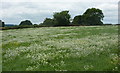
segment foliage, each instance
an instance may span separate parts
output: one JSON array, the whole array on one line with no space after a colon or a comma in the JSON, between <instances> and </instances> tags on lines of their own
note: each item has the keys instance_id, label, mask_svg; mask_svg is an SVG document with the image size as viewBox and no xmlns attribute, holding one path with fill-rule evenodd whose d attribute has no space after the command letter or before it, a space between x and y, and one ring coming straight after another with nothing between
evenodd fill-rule
<instances>
[{"instance_id":1,"label":"foliage","mask_svg":"<svg viewBox=\"0 0 120 73\"><path fill-rule=\"evenodd\" d=\"M2 21L2 27L6 26L5 25L4 21L3 23Z\"/></svg>"},{"instance_id":2,"label":"foliage","mask_svg":"<svg viewBox=\"0 0 120 73\"><path fill-rule=\"evenodd\" d=\"M4 27L5 25L5 24L1 19L0 21L0 27Z\"/></svg>"},{"instance_id":3,"label":"foliage","mask_svg":"<svg viewBox=\"0 0 120 73\"><path fill-rule=\"evenodd\" d=\"M70 24L70 15L69 13L68 15L69 11L61 11L63 12L58 12L54 13L53 18L54 16L54 20L56 21L56 26L66 26Z\"/></svg>"},{"instance_id":4,"label":"foliage","mask_svg":"<svg viewBox=\"0 0 120 73\"><path fill-rule=\"evenodd\" d=\"M43 23L43 25L50 26L54 26L56 24L54 20L50 18L46 18Z\"/></svg>"},{"instance_id":5,"label":"foliage","mask_svg":"<svg viewBox=\"0 0 120 73\"><path fill-rule=\"evenodd\" d=\"M75 16L71 24L70 20L71 21L70 17L71 19L70 13L69 15L69 11L66 11L56 12L53 14L53 18L46 18L43 23L42 23L39 25L33 25L30 20L21 21L20 25L19 23L20 26L10 27L11 30L11 28L16 28L14 29L19 28L23 28L34 27L38 27L36 26L40 27L55 26L68 26L73 25L74 26L79 25L77 26L82 25L100 25L104 23L102 21L104 17L102 10L95 8L90 8L88 9L87 9L85 13L83 15L79 15ZM3 21L1 26L0 24L0 26L5 27L3 26L5 25ZM9 29L9 28L1 28L4 29ZM34 26L31 26L32 25Z\"/></svg>"},{"instance_id":6,"label":"foliage","mask_svg":"<svg viewBox=\"0 0 120 73\"><path fill-rule=\"evenodd\" d=\"M82 24L82 15L77 15L79 16L75 16L72 23L76 25L78 24L78 25Z\"/></svg>"},{"instance_id":7,"label":"foliage","mask_svg":"<svg viewBox=\"0 0 120 73\"><path fill-rule=\"evenodd\" d=\"M94 8L90 8L86 10L86 12L82 15L75 16L73 20L73 24L77 24L82 25L80 24L85 25L99 25L103 24L102 19L103 21L104 16L102 12L102 10Z\"/></svg>"},{"instance_id":8,"label":"foliage","mask_svg":"<svg viewBox=\"0 0 120 73\"><path fill-rule=\"evenodd\" d=\"M85 13L83 15L83 22L88 25L98 25L103 24L102 19L103 21L104 14L103 16L102 10L94 8L91 8L87 9Z\"/></svg>"},{"instance_id":9,"label":"foliage","mask_svg":"<svg viewBox=\"0 0 120 73\"><path fill-rule=\"evenodd\" d=\"M22 21L19 25L23 25L21 26L28 25L32 25L31 21L29 20L24 20L26 21Z\"/></svg>"}]
</instances>

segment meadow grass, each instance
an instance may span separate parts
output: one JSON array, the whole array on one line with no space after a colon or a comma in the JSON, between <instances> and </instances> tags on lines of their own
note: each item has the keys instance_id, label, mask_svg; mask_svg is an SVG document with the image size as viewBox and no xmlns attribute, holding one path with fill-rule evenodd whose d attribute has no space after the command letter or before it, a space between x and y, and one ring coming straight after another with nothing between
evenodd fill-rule
<instances>
[{"instance_id":1,"label":"meadow grass","mask_svg":"<svg viewBox=\"0 0 120 73\"><path fill-rule=\"evenodd\" d=\"M2 72L2 49L1 51L2 47L0 47L1 48L0 51L0 72Z\"/></svg>"},{"instance_id":2,"label":"meadow grass","mask_svg":"<svg viewBox=\"0 0 120 73\"><path fill-rule=\"evenodd\" d=\"M2 31L3 35L2 36L2 59L3 59L2 63L3 67L2 66L3 71L107 71L118 70L118 54L117 56L118 48L118 27L116 26L81 26L77 27L52 27L34 28L18 29L10 30L6 30Z\"/></svg>"}]
</instances>

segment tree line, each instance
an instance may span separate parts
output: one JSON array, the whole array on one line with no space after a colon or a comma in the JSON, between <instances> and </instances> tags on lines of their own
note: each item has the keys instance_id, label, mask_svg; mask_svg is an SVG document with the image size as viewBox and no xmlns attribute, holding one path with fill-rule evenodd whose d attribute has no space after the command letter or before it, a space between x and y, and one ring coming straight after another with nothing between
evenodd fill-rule
<instances>
[{"instance_id":1,"label":"tree line","mask_svg":"<svg viewBox=\"0 0 120 73\"><path fill-rule=\"evenodd\" d=\"M70 16L69 11L65 10L67 11L56 12L53 14L53 18L45 18L43 22L38 25L39 24L34 24L29 20L21 21L19 25L18 27L18 25L10 27L2 28L3 30L6 29L13 29L26 28L30 28L34 27L32 28L37 27L49 27L53 26L51 27L58 26L81 26L82 24L82 26L86 25L84 26L89 25L102 25L103 23L102 21L104 17L104 15L102 11L102 10L95 8L89 8L81 15L79 15L75 16L72 20L71 18L71 14ZM4 27L5 25L5 23L1 21L0 24L1 26L0 27Z\"/></svg>"},{"instance_id":2,"label":"tree line","mask_svg":"<svg viewBox=\"0 0 120 73\"><path fill-rule=\"evenodd\" d=\"M69 11L66 11L56 12L53 14L53 18L47 18L43 21L44 22L39 25L48 26L62 26L77 25L101 25L104 23L102 21L104 17L104 15L102 11L102 10L95 8L90 8L86 10L84 14L83 12L83 15L78 15L74 17L72 21L71 20L71 14L70 16ZM23 21L19 24L20 26L23 25L33 25L30 20L26 20L24 21Z\"/></svg>"}]
</instances>

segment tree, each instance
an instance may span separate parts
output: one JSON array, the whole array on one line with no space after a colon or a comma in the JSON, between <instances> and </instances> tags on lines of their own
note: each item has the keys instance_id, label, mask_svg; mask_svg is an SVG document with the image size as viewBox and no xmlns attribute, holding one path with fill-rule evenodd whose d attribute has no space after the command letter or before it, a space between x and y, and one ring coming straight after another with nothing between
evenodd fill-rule
<instances>
[{"instance_id":1,"label":"tree","mask_svg":"<svg viewBox=\"0 0 120 73\"><path fill-rule=\"evenodd\" d=\"M22 21L19 25L32 25L31 21L29 20L24 20L26 21Z\"/></svg>"},{"instance_id":2,"label":"tree","mask_svg":"<svg viewBox=\"0 0 120 73\"><path fill-rule=\"evenodd\" d=\"M83 23L87 25L96 25L103 24L102 19L103 21L104 16L102 12L102 10L94 8L89 8L89 10L88 8L84 14L83 13L83 17L82 20L83 18Z\"/></svg>"},{"instance_id":3,"label":"tree","mask_svg":"<svg viewBox=\"0 0 120 73\"><path fill-rule=\"evenodd\" d=\"M2 21L2 27L6 26L5 25L4 21L3 23Z\"/></svg>"},{"instance_id":4,"label":"tree","mask_svg":"<svg viewBox=\"0 0 120 73\"><path fill-rule=\"evenodd\" d=\"M0 21L0 27L4 27L5 25L5 24L1 19Z\"/></svg>"},{"instance_id":5,"label":"tree","mask_svg":"<svg viewBox=\"0 0 120 73\"><path fill-rule=\"evenodd\" d=\"M55 26L65 26L70 24L70 15L69 13L68 15L69 11L64 11L55 13L54 14L53 16L56 23Z\"/></svg>"},{"instance_id":6,"label":"tree","mask_svg":"<svg viewBox=\"0 0 120 73\"><path fill-rule=\"evenodd\" d=\"M78 25L82 24L82 15L77 15L79 16L75 16L72 23L76 25Z\"/></svg>"},{"instance_id":7,"label":"tree","mask_svg":"<svg viewBox=\"0 0 120 73\"><path fill-rule=\"evenodd\" d=\"M50 26L54 26L56 24L54 20L50 18L46 18L43 23L43 25Z\"/></svg>"}]
</instances>

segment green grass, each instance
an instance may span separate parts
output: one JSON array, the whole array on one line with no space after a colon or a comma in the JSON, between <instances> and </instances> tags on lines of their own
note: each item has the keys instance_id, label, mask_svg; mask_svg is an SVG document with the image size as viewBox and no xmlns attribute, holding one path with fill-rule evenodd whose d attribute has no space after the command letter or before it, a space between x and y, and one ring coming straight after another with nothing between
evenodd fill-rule
<instances>
[{"instance_id":1,"label":"green grass","mask_svg":"<svg viewBox=\"0 0 120 73\"><path fill-rule=\"evenodd\" d=\"M2 47L0 47L1 48L0 51L0 72L2 72Z\"/></svg>"},{"instance_id":2,"label":"green grass","mask_svg":"<svg viewBox=\"0 0 120 73\"><path fill-rule=\"evenodd\" d=\"M2 40L2 53L3 63L2 61L3 66L3 68L2 66L3 71L109 71L116 70L118 69L117 64L118 66L118 58L117 54L118 50L118 35L117 30L118 32L118 27L116 26L80 26L78 27L51 27L35 28L19 29L9 30L5 30L1 32L3 33Z\"/></svg>"}]
</instances>

